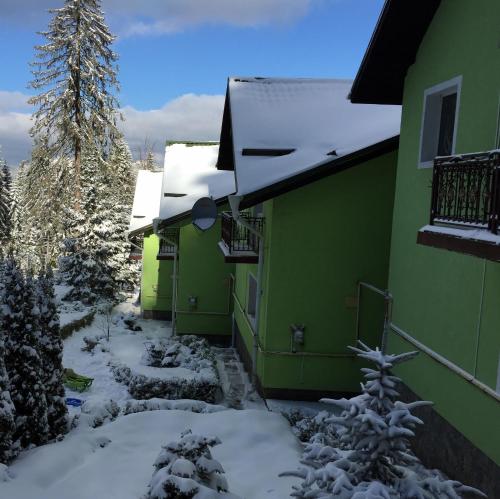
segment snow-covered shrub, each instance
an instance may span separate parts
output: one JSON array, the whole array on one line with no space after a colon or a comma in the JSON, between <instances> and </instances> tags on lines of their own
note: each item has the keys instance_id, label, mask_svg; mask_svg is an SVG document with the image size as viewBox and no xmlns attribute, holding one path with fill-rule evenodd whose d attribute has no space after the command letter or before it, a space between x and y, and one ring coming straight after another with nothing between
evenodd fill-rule
<instances>
[{"instance_id":1,"label":"snow-covered shrub","mask_svg":"<svg viewBox=\"0 0 500 499\"><path fill-rule=\"evenodd\" d=\"M81 407L81 414L86 416L85 418L81 417L80 419L85 419L88 423L90 427L95 428L99 427L106 423L113 421L120 415L121 410L118 404L114 400L110 399L106 400L93 401L95 400L86 401Z\"/></svg>"},{"instance_id":2,"label":"snow-covered shrub","mask_svg":"<svg viewBox=\"0 0 500 499\"><path fill-rule=\"evenodd\" d=\"M87 352L92 354L94 353L94 349L98 346L103 338L101 335L96 335L92 336L84 336L83 340L84 344L85 345L81 347L81 351Z\"/></svg>"},{"instance_id":3,"label":"snow-covered shrub","mask_svg":"<svg viewBox=\"0 0 500 499\"><path fill-rule=\"evenodd\" d=\"M142 331L142 327L137 324L137 317L133 312L124 313L116 314L112 317L112 323L116 326L120 326L131 331L137 332Z\"/></svg>"},{"instance_id":4,"label":"snow-covered shrub","mask_svg":"<svg viewBox=\"0 0 500 499\"><path fill-rule=\"evenodd\" d=\"M126 384L129 392L133 398L143 400L154 398L173 399L190 399L199 400L210 403L216 403L220 396L221 390L219 381L215 375L205 376L201 375L197 378L192 379L188 379L180 377L174 377L166 379L155 377L146 376L142 374L135 373L127 366L120 364L110 364L111 369L116 381Z\"/></svg>"},{"instance_id":5,"label":"snow-covered shrub","mask_svg":"<svg viewBox=\"0 0 500 499\"><path fill-rule=\"evenodd\" d=\"M193 335L184 335L152 343L146 344L146 351L142 359L143 364L155 367L182 367L199 373L202 369L213 368L216 361L215 356L207 340Z\"/></svg>"},{"instance_id":6,"label":"snow-covered shrub","mask_svg":"<svg viewBox=\"0 0 500 499\"><path fill-rule=\"evenodd\" d=\"M59 316L56 303L52 271L49 266L39 277L37 283L37 302L40 313L39 320L39 351L43 366L43 381L45 389L48 411L49 439L55 439L68 432L68 413L65 401L65 392L63 384L63 377L64 373L62 364L63 346L61 338Z\"/></svg>"},{"instance_id":7,"label":"snow-covered shrub","mask_svg":"<svg viewBox=\"0 0 500 499\"><path fill-rule=\"evenodd\" d=\"M295 409L295 410L282 413L292 427L292 431L301 442L308 443L314 438L318 442L320 441L326 445L335 445L339 442L335 427L330 423L326 423L331 414L326 411L321 411L314 415L306 415L302 410Z\"/></svg>"},{"instance_id":8,"label":"snow-covered shrub","mask_svg":"<svg viewBox=\"0 0 500 499\"><path fill-rule=\"evenodd\" d=\"M351 348L361 358L375 364L375 368L362 369L366 381L362 386L362 394L353 398L336 400L326 399L321 400L342 410L340 416L329 416L324 422L332 425L339 437L339 445L335 447L314 439L306 446L302 462L307 466L296 471L285 473L281 476L296 476L303 479L302 485L294 487L292 497L305 498L331 497L337 499L460 499L465 492L485 497L480 491L443 477L438 471L425 468L411 450L409 439L414 436L414 427L424 423L410 412L415 408L430 403L422 401L407 403L398 400L397 383L401 380L390 373L393 367L416 356L416 352L390 355L371 349L360 342L360 348Z\"/></svg>"},{"instance_id":9,"label":"snow-covered shrub","mask_svg":"<svg viewBox=\"0 0 500 499\"><path fill-rule=\"evenodd\" d=\"M176 400L154 399L147 400L131 400L127 401L123 410L123 415L144 412L160 410L180 410L204 414L219 412L227 410L227 408L220 405L208 404L202 401L196 400Z\"/></svg>"},{"instance_id":10,"label":"snow-covered shrub","mask_svg":"<svg viewBox=\"0 0 500 499\"><path fill-rule=\"evenodd\" d=\"M210 448L221 443L218 438L201 436L192 434L191 430L188 430L181 435L180 441L172 442L163 447L154 465L156 469L150 483L146 499L200 499L205 498L222 499L237 498L228 492L228 485L223 473L222 465L212 457Z\"/></svg>"}]
</instances>

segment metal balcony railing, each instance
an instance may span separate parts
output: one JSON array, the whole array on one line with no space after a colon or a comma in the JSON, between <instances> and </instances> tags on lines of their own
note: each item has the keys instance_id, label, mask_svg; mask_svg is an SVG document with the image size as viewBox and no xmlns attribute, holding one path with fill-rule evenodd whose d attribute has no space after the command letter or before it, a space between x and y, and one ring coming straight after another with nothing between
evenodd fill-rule
<instances>
[{"instance_id":1,"label":"metal balcony railing","mask_svg":"<svg viewBox=\"0 0 500 499\"><path fill-rule=\"evenodd\" d=\"M246 227L236 222L233 218L231 212L222 212L221 227L222 238L228 249L229 253L240 252L249 252L257 254L259 249L259 238ZM243 212L240 216L257 231L262 233L264 225L264 217L255 217Z\"/></svg>"},{"instance_id":2,"label":"metal balcony railing","mask_svg":"<svg viewBox=\"0 0 500 499\"><path fill-rule=\"evenodd\" d=\"M498 233L500 213L500 152L495 151L487 153L479 153L435 158L434 165L432 187L430 224L446 224L474 228L482 228L490 231L494 234Z\"/></svg>"},{"instance_id":3,"label":"metal balcony railing","mask_svg":"<svg viewBox=\"0 0 500 499\"><path fill-rule=\"evenodd\" d=\"M175 256L175 245L171 243L179 244L179 229L167 229L160 234L169 240L168 241L162 237L160 238L160 242L158 256L159 258L164 257Z\"/></svg>"}]
</instances>

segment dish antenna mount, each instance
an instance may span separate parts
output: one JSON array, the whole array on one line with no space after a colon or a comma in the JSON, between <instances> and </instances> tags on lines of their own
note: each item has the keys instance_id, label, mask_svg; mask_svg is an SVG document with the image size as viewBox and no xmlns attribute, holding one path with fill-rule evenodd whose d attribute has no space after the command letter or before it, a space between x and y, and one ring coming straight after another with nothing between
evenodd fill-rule
<instances>
[{"instance_id":1,"label":"dish antenna mount","mask_svg":"<svg viewBox=\"0 0 500 499\"><path fill-rule=\"evenodd\" d=\"M198 200L194 205L192 209L192 222L194 226L203 231L206 231L212 227L216 222L218 214L217 206L213 199L207 197L203 197Z\"/></svg>"}]
</instances>

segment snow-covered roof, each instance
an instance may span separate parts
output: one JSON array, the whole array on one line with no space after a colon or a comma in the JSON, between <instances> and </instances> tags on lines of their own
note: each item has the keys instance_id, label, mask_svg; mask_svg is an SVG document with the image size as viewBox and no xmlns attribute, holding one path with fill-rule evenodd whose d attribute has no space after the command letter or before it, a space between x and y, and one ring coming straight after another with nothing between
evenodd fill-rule
<instances>
[{"instance_id":1,"label":"snow-covered roof","mask_svg":"<svg viewBox=\"0 0 500 499\"><path fill-rule=\"evenodd\" d=\"M399 135L401 111L400 106L391 106L352 104L347 98L352 84L351 80L316 79L241 78L230 78L228 87L237 189L238 196L255 192L326 163ZM266 156L266 149L281 153L290 149L294 151L280 156Z\"/></svg>"},{"instance_id":2,"label":"snow-covered roof","mask_svg":"<svg viewBox=\"0 0 500 499\"><path fill-rule=\"evenodd\" d=\"M158 216L160 204L161 191L163 172L153 172L145 170L139 170L137 177L132 211L129 229L130 233L138 232L152 226L152 220Z\"/></svg>"},{"instance_id":3,"label":"snow-covered roof","mask_svg":"<svg viewBox=\"0 0 500 499\"><path fill-rule=\"evenodd\" d=\"M190 213L196 201L204 197L210 197L216 202L235 192L234 176L233 172L220 171L216 168L219 146L210 143L204 144L176 143L166 146L159 217L161 220L172 221Z\"/></svg>"}]
</instances>

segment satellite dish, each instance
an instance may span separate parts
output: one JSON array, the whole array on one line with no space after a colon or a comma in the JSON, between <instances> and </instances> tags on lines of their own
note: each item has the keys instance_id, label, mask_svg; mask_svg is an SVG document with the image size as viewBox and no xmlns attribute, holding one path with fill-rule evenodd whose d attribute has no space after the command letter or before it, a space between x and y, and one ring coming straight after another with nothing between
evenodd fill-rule
<instances>
[{"instance_id":1,"label":"satellite dish","mask_svg":"<svg viewBox=\"0 0 500 499\"><path fill-rule=\"evenodd\" d=\"M192 209L192 222L194 226L203 231L210 229L215 223L217 219L218 212L216 204L211 198L205 197L198 200L194 205Z\"/></svg>"}]
</instances>

